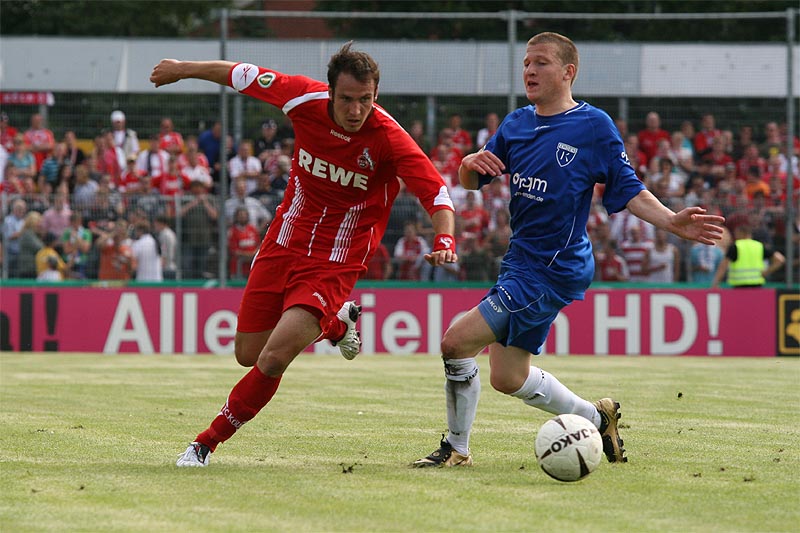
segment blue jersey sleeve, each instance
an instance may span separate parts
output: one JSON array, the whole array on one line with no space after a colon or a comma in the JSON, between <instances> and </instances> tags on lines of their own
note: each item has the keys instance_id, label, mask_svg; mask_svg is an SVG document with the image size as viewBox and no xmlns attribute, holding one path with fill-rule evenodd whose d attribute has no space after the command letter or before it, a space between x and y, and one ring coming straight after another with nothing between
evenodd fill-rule
<instances>
[{"instance_id":1,"label":"blue jersey sleeve","mask_svg":"<svg viewBox=\"0 0 800 533\"><path fill-rule=\"evenodd\" d=\"M597 135L598 143L596 155L600 160L598 164L606 169L605 191L603 195L603 204L609 214L615 213L624 209L629 201L646 188L639 179L629 161L622 139L613 122L607 114L602 113L603 118L599 121Z\"/></svg>"},{"instance_id":2,"label":"blue jersey sleeve","mask_svg":"<svg viewBox=\"0 0 800 533\"><path fill-rule=\"evenodd\" d=\"M499 127L494 135L489 140L484 148L485 151L491 152L507 165L508 164L506 139L505 139L503 126L507 120L508 116ZM484 175L479 175L479 182L478 189L490 183L496 176Z\"/></svg>"}]
</instances>

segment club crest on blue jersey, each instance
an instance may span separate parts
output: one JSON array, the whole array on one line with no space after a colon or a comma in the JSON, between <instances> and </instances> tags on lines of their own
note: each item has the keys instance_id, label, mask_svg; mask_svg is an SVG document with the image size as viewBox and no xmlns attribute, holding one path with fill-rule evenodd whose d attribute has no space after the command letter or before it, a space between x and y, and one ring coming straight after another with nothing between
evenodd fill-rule
<instances>
[{"instance_id":1,"label":"club crest on blue jersey","mask_svg":"<svg viewBox=\"0 0 800 533\"><path fill-rule=\"evenodd\" d=\"M556 158L558 163L561 168L565 167L571 163L574 159L578 151L578 149L570 145L565 143L559 142L557 146L556 154Z\"/></svg>"},{"instance_id":2,"label":"club crest on blue jersey","mask_svg":"<svg viewBox=\"0 0 800 533\"><path fill-rule=\"evenodd\" d=\"M359 167L363 169L369 167L370 170L374 170L374 163L369 154L369 150L366 146L362 153L358 158L357 162Z\"/></svg>"}]
</instances>

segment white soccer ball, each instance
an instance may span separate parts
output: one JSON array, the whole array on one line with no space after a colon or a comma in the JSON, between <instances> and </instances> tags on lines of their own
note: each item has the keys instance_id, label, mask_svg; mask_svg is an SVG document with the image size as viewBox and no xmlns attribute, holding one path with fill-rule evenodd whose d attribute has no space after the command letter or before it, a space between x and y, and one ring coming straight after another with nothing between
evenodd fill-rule
<instances>
[{"instance_id":1,"label":"white soccer ball","mask_svg":"<svg viewBox=\"0 0 800 533\"><path fill-rule=\"evenodd\" d=\"M551 419L544 423L539 430L535 442L535 452L538 463L544 472L553 478L560 481L577 481L587 476L597 468L601 461L603 454L602 438L598 430L592 422L581 416L574 414L562 414Z\"/></svg>"}]
</instances>

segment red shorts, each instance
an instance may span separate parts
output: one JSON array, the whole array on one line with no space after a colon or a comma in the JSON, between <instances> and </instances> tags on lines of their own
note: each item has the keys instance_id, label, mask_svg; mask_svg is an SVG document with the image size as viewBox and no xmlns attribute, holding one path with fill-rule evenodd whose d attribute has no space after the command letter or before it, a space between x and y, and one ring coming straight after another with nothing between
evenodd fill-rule
<instances>
[{"instance_id":1,"label":"red shorts","mask_svg":"<svg viewBox=\"0 0 800 533\"><path fill-rule=\"evenodd\" d=\"M263 245L253 266L248 279L239 309L237 331L244 333L254 333L274 329L284 311L291 307L300 305L316 311L322 328L333 318L349 296L358 279L365 269L362 264L346 265L300 254L268 240Z\"/></svg>"}]
</instances>

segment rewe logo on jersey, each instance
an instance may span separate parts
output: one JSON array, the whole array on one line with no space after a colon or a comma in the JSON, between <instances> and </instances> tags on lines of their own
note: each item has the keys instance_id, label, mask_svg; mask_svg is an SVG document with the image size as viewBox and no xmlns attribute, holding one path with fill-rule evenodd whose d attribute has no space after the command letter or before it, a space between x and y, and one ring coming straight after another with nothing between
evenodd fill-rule
<instances>
[{"instance_id":1,"label":"rewe logo on jersey","mask_svg":"<svg viewBox=\"0 0 800 533\"><path fill-rule=\"evenodd\" d=\"M332 164L322 159L315 157L300 147L298 154L298 165L312 175L324 179L328 179L345 187L349 186L367 191L368 176Z\"/></svg>"},{"instance_id":2,"label":"rewe logo on jersey","mask_svg":"<svg viewBox=\"0 0 800 533\"><path fill-rule=\"evenodd\" d=\"M556 155L557 161L560 167L564 167L570 164L574 159L579 149L565 143L559 142L557 146Z\"/></svg>"}]
</instances>

